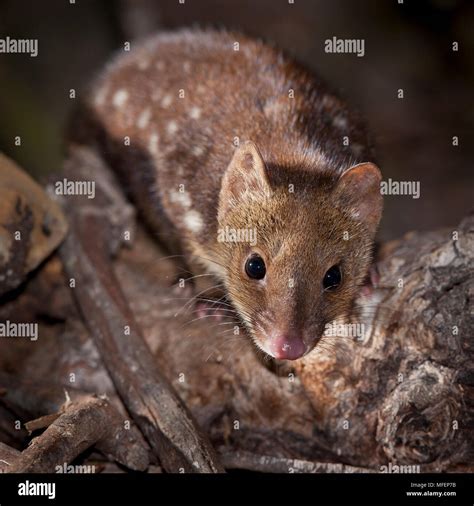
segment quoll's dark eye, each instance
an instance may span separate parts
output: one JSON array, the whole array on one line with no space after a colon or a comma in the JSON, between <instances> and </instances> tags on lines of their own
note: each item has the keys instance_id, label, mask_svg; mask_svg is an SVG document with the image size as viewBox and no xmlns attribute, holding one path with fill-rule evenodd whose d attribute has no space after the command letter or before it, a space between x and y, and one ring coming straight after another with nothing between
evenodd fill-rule
<instances>
[{"instance_id":1,"label":"quoll's dark eye","mask_svg":"<svg viewBox=\"0 0 474 506\"><path fill-rule=\"evenodd\" d=\"M334 265L327 271L323 279L323 286L325 290L332 290L338 287L342 280L342 276L340 268L338 265Z\"/></svg>"},{"instance_id":2,"label":"quoll's dark eye","mask_svg":"<svg viewBox=\"0 0 474 506\"><path fill-rule=\"evenodd\" d=\"M258 255L254 254L247 259L245 266L245 272L250 278L259 280L264 278L266 273L266 267L263 259Z\"/></svg>"}]
</instances>

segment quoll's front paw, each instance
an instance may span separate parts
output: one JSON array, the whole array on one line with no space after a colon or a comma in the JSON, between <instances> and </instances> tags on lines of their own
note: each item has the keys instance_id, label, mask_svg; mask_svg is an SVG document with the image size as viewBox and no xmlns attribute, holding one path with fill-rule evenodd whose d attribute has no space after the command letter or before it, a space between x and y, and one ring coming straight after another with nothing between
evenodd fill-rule
<instances>
[{"instance_id":1,"label":"quoll's front paw","mask_svg":"<svg viewBox=\"0 0 474 506\"><path fill-rule=\"evenodd\" d=\"M213 321L222 321L227 317L232 316L233 310L229 307L217 301L214 302L201 300L197 300L195 304L195 318L207 318Z\"/></svg>"},{"instance_id":2,"label":"quoll's front paw","mask_svg":"<svg viewBox=\"0 0 474 506\"><path fill-rule=\"evenodd\" d=\"M361 296L368 297L372 295L374 291L378 286L380 281L380 276L376 265L374 263L370 268L366 281L364 285L361 290Z\"/></svg>"}]
</instances>

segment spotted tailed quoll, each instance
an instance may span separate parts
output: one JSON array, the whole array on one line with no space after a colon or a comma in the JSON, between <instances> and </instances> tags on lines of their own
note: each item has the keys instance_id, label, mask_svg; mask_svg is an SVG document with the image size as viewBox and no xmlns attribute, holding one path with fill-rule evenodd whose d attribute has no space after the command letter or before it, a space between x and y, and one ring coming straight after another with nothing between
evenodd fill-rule
<instances>
[{"instance_id":1,"label":"spotted tailed quoll","mask_svg":"<svg viewBox=\"0 0 474 506\"><path fill-rule=\"evenodd\" d=\"M252 341L263 351L278 359L294 360L310 352L321 339L326 324L347 313L366 278L371 262L374 238L382 212L381 179L363 121L320 78L273 47L234 32L185 30L155 36L116 56L91 87L70 130L71 142L95 147L122 180L142 217L172 254L182 255L193 275L210 274L234 308Z\"/></svg>"}]
</instances>

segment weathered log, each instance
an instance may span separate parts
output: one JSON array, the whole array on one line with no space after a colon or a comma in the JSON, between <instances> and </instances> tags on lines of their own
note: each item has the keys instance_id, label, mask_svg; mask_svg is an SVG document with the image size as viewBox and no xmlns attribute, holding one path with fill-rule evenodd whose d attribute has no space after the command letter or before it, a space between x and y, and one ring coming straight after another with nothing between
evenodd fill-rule
<instances>
[{"instance_id":1,"label":"weathered log","mask_svg":"<svg viewBox=\"0 0 474 506\"><path fill-rule=\"evenodd\" d=\"M472 296L474 289L474 216L470 215L455 229L407 235L404 239L385 245L379 265L380 287L372 296L359 300L359 314L351 321L365 324L365 331L360 338L351 340L335 337L327 340L331 347L318 353L314 353L298 363L298 372L317 414L318 425L326 440L326 445L335 448L351 462L369 465L382 464L387 461L403 464L430 464L433 469L444 468L461 463L472 462L474 440L472 436L474 413L474 322L472 314Z\"/></svg>"},{"instance_id":2,"label":"weathered log","mask_svg":"<svg viewBox=\"0 0 474 506\"><path fill-rule=\"evenodd\" d=\"M24 172L18 168L13 161L0 154L0 295L17 287L25 278L28 272L35 268L60 244L66 233L67 225L60 207L47 196L43 189Z\"/></svg>"}]
</instances>

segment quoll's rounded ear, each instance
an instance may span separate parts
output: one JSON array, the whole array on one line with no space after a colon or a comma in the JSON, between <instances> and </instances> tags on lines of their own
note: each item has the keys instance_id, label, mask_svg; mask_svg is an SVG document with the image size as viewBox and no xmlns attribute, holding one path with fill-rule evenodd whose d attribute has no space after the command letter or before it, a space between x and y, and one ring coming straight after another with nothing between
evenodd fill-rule
<instances>
[{"instance_id":1,"label":"quoll's rounded ear","mask_svg":"<svg viewBox=\"0 0 474 506\"><path fill-rule=\"evenodd\" d=\"M383 200L380 189L380 185L382 177L380 171L376 165L370 162L366 162L354 166L345 171L340 177L335 188L335 193L336 205L345 209L349 209L353 218L366 224L374 233L379 223L381 217L383 205Z\"/></svg>"},{"instance_id":2,"label":"quoll's rounded ear","mask_svg":"<svg viewBox=\"0 0 474 506\"><path fill-rule=\"evenodd\" d=\"M230 163L225 172L222 181L219 202L218 220L221 220L234 205L240 201L249 193L258 193L265 197L271 195L271 188L266 166L263 158L255 143L248 141L241 144L236 150Z\"/></svg>"}]
</instances>

